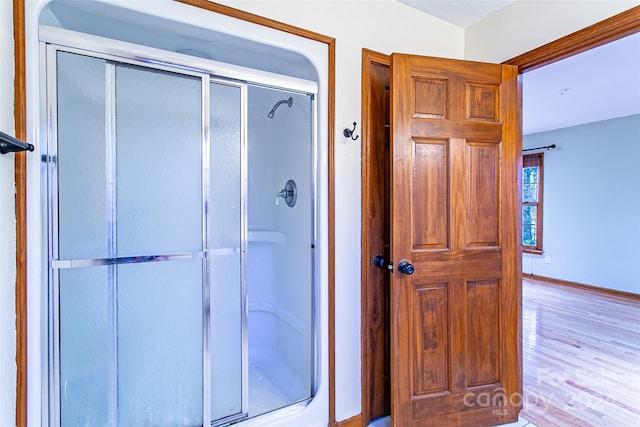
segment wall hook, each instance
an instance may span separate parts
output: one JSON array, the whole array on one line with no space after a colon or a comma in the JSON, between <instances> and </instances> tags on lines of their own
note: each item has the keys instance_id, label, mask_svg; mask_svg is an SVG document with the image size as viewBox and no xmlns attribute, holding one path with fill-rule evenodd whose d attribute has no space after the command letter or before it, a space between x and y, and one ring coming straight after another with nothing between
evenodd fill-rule
<instances>
[{"instance_id":1,"label":"wall hook","mask_svg":"<svg viewBox=\"0 0 640 427\"><path fill-rule=\"evenodd\" d=\"M359 135L355 136L355 138L353 137L357 124L356 122L353 122L353 129L351 129L345 128L343 131L343 135L348 138L350 138L353 140L357 140L359 137Z\"/></svg>"}]
</instances>

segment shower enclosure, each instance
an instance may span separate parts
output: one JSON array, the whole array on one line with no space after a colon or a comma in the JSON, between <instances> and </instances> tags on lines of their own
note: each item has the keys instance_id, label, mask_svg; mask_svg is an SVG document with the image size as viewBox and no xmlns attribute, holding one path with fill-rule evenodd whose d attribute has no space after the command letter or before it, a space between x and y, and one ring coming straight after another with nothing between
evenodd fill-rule
<instances>
[{"instance_id":1,"label":"shower enclosure","mask_svg":"<svg viewBox=\"0 0 640 427\"><path fill-rule=\"evenodd\" d=\"M298 79L158 50L44 26L41 30L43 61L46 71L44 114L47 118L47 148L43 164L48 226L48 274L49 420L52 425L124 425L185 426L229 424L312 400L316 386L316 155L315 82Z\"/></svg>"}]
</instances>

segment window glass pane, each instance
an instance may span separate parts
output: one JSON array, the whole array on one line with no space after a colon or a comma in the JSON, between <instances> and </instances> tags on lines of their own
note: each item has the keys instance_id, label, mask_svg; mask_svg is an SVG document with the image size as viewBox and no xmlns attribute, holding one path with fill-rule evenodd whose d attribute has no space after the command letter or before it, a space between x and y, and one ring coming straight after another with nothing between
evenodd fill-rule
<instances>
[{"instance_id":1,"label":"window glass pane","mask_svg":"<svg viewBox=\"0 0 640 427\"><path fill-rule=\"evenodd\" d=\"M536 235L537 213L537 206L522 206L522 244L528 246L536 246Z\"/></svg>"},{"instance_id":2,"label":"window glass pane","mask_svg":"<svg viewBox=\"0 0 640 427\"><path fill-rule=\"evenodd\" d=\"M538 202L538 179L539 167L529 167L523 168L522 177L522 202Z\"/></svg>"},{"instance_id":3,"label":"window glass pane","mask_svg":"<svg viewBox=\"0 0 640 427\"><path fill-rule=\"evenodd\" d=\"M531 167L524 167L523 170L523 183L537 183L538 181L538 173L539 167L537 166L533 166Z\"/></svg>"},{"instance_id":4,"label":"window glass pane","mask_svg":"<svg viewBox=\"0 0 640 427\"><path fill-rule=\"evenodd\" d=\"M533 205L525 205L527 206L523 206L523 224L534 224L536 223L537 215L537 206Z\"/></svg>"},{"instance_id":5,"label":"window glass pane","mask_svg":"<svg viewBox=\"0 0 640 427\"><path fill-rule=\"evenodd\" d=\"M529 203L538 203L538 184L523 184L522 193L522 201Z\"/></svg>"},{"instance_id":6,"label":"window glass pane","mask_svg":"<svg viewBox=\"0 0 640 427\"><path fill-rule=\"evenodd\" d=\"M534 225L523 225L523 240L522 244L525 246L530 246L535 247L536 245L536 230Z\"/></svg>"}]
</instances>

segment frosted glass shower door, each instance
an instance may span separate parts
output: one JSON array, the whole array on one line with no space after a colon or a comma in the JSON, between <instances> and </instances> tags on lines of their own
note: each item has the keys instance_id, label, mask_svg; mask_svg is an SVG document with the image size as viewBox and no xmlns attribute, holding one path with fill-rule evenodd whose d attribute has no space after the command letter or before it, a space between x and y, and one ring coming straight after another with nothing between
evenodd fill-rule
<instances>
[{"instance_id":1,"label":"frosted glass shower door","mask_svg":"<svg viewBox=\"0 0 640 427\"><path fill-rule=\"evenodd\" d=\"M48 162L51 241L49 299L53 311L51 319L52 351L51 370L55 387L51 419L63 426L93 425L122 426L191 426L203 424L203 326L205 273L203 196L202 79L63 52L54 52L56 77L47 94L56 100L57 134L48 150L55 161Z\"/></svg>"},{"instance_id":2,"label":"frosted glass shower door","mask_svg":"<svg viewBox=\"0 0 640 427\"><path fill-rule=\"evenodd\" d=\"M203 270L202 259L197 258L203 249L201 101L202 97L201 79L160 71L117 64L115 72L115 136L116 218L115 225L117 258L136 257L136 262L117 267L118 305L117 339L118 343L118 425L200 425L202 421L202 300ZM159 262L144 262L148 256L171 260ZM194 259L171 258L191 255Z\"/></svg>"},{"instance_id":3,"label":"frosted glass shower door","mask_svg":"<svg viewBox=\"0 0 640 427\"><path fill-rule=\"evenodd\" d=\"M246 152L243 142L243 94L245 86L214 82L210 84L210 186L209 227L210 245L208 257L210 261L211 326L211 398L212 418L215 424L228 423L247 416L246 352L245 285L245 264L246 244L245 231L246 181L244 177Z\"/></svg>"},{"instance_id":4,"label":"frosted glass shower door","mask_svg":"<svg viewBox=\"0 0 640 427\"><path fill-rule=\"evenodd\" d=\"M189 64L148 60L120 46L119 56L45 41L47 144L45 155L48 223L47 320L48 352L47 381L49 426L224 426L312 399L314 388L314 333L315 182L313 94L302 91L301 80L282 78L293 89L273 89L273 74L254 73L262 83L213 74L213 68L195 69ZM276 207L275 196L289 178L298 182L297 205ZM268 109L289 99L274 118Z\"/></svg>"}]
</instances>

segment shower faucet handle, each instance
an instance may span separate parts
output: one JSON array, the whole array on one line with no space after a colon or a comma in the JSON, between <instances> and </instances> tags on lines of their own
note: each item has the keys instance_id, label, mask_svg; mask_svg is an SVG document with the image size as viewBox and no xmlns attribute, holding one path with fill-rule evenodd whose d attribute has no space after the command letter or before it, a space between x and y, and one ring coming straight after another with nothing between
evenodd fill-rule
<instances>
[{"instance_id":1,"label":"shower faucet handle","mask_svg":"<svg viewBox=\"0 0 640 427\"><path fill-rule=\"evenodd\" d=\"M287 189L282 189L281 191L276 194L275 205L277 208L279 205L279 201L280 197L281 197L286 200L288 193Z\"/></svg>"},{"instance_id":2,"label":"shower faucet handle","mask_svg":"<svg viewBox=\"0 0 640 427\"><path fill-rule=\"evenodd\" d=\"M275 205L279 207L279 198L283 199L289 207L295 206L297 199L297 187L294 180L290 180L286 182L286 183L283 189L279 191L276 195L276 200Z\"/></svg>"}]
</instances>

